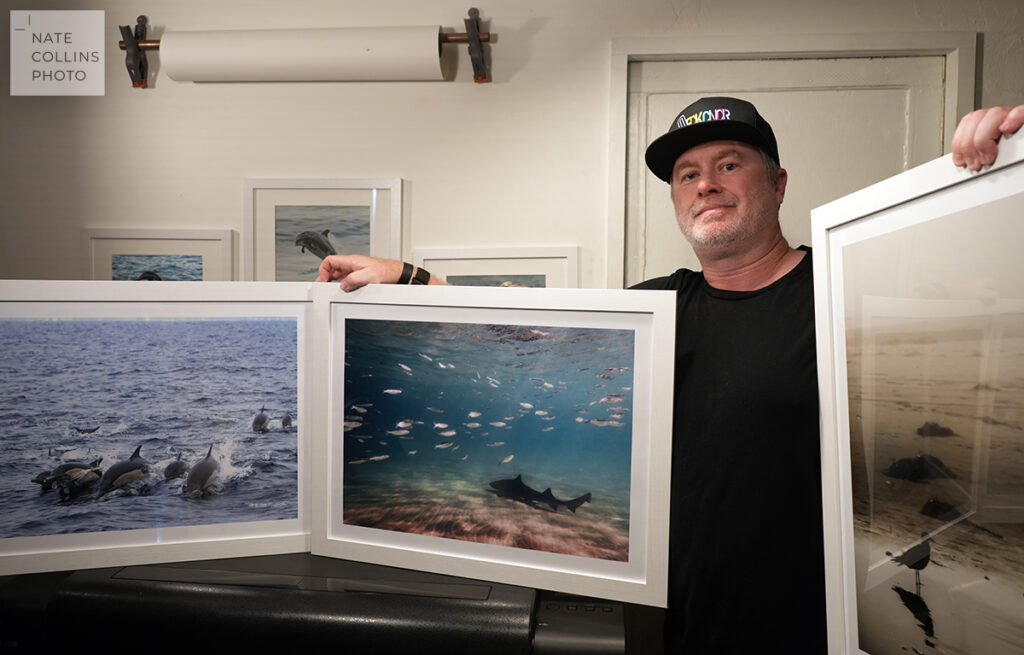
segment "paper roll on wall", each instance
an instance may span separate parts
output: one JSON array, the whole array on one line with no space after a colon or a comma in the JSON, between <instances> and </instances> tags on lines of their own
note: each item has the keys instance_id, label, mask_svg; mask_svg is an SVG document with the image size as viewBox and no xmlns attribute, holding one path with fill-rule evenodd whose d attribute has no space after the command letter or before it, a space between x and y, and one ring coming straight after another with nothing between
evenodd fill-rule
<instances>
[{"instance_id":1,"label":"paper roll on wall","mask_svg":"<svg viewBox=\"0 0 1024 655\"><path fill-rule=\"evenodd\" d=\"M165 32L160 41L160 64L163 71L175 81L219 82L330 81L402 81L443 79L440 61L439 26L412 27L284 29L232 31L195 31Z\"/></svg>"}]
</instances>

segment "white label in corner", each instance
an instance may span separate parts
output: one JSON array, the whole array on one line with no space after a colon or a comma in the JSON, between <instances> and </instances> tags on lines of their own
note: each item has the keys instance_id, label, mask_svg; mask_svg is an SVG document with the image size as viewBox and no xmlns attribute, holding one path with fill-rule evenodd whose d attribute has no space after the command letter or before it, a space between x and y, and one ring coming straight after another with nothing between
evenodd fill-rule
<instances>
[{"instance_id":1,"label":"white label in corner","mask_svg":"<svg viewBox=\"0 0 1024 655\"><path fill-rule=\"evenodd\" d=\"M105 91L104 50L105 19L103 10L54 11L10 10L10 96L103 96Z\"/></svg>"}]
</instances>

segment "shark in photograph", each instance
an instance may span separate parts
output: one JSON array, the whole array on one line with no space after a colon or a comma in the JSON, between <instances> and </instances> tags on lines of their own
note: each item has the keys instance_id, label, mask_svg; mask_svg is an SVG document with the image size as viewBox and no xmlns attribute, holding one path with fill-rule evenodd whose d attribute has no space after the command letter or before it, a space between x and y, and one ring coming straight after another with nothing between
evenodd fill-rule
<instances>
[{"instance_id":1,"label":"shark in photograph","mask_svg":"<svg viewBox=\"0 0 1024 655\"><path fill-rule=\"evenodd\" d=\"M573 513L583 504L591 502L592 494L588 492L581 496L570 500L560 500L554 496L550 487L543 492L539 492L523 483L521 474L512 479L504 479L491 482L490 486L498 496L521 502L534 507L538 507L543 504L549 506L552 511L557 511L559 507L565 507Z\"/></svg>"}]
</instances>

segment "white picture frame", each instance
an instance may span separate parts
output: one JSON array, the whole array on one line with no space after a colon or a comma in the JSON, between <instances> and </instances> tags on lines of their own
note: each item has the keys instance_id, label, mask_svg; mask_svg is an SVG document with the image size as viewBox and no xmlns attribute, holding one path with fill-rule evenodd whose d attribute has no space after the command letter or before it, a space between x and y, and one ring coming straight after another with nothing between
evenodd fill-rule
<instances>
[{"instance_id":1,"label":"white picture frame","mask_svg":"<svg viewBox=\"0 0 1024 655\"><path fill-rule=\"evenodd\" d=\"M976 174L953 166L948 155L813 210L812 216L818 368L821 397L823 501L829 653L866 655L903 650L980 653L1017 651L1022 648L1024 568L1018 556L1024 546L1024 485L1020 481L1024 392L1013 382L1024 345L1024 270L1018 250L1024 204L1024 135L1003 138L996 163Z\"/></svg>"},{"instance_id":2,"label":"white picture frame","mask_svg":"<svg viewBox=\"0 0 1024 655\"><path fill-rule=\"evenodd\" d=\"M461 286L508 286L512 285L551 288L577 288L579 284L579 250L577 246L539 246L535 247L453 248L422 248L413 250L413 263L430 271L432 275L444 277L450 284Z\"/></svg>"},{"instance_id":3,"label":"white picture frame","mask_svg":"<svg viewBox=\"0 0 1024 655\"><path fill-rule=\"evenodd\" d=\"M118 272L153 271L169 265L173 271L161 278L178 281L229 281L234 279L234 231L229 229L146 229L124 228L85 228L83 232L83 278L93 280L127 279ZM179 261L186 260L183 267Z\"/></svg>"},{"instance_id":4,"label":"white picture frame","mask_svg":"<svg viewBox=\"0 0 1024 655\"><path fill-rule=\"evenodd\" d=\"M311 312L308 284L150 282L0 281L0 336L7 356L5 380L0 389L5 406L20 408L5 415L5 459L24 474L3 479L5 511L0 526L0 565L7 574L309 551L309 431L311 407L306 400ZM176 455L197 474L165 479ZM146 466L124 466L137 445ZM60 466L74 462L89 462L70 474ZM256 420L266 411L267 420L256 430Z\"/></svg>"},{"instance_id":5,"label":"white picture frame","mask_svg":"<svg viewBox=\"0 0 1024 655\"><path fill-rule=\"evenodd\" d=\"M326 238L331 246L348 254L362 254L394 259L402 258L402 182L400 178L377 179L313 179L249 178L243 184L242 279L264 281L313 281L316 277L317 260L309 254L317 252L307 247L323 229L331 229ZM299 236L310 231L307 242L300 242Z\"/></svg>"},{"instance_id":6,"label":"white picture frame","mask_svg":"<svg viewBox=\"0 0 1024 655\"><path fill-rule=\"evenodd\" d=\"M470 288L369 286L345 295L332 284L319 284L314 291L319 331L315 351L330 354L317 363L323 380L317 401L328 408L318 429L313 461L322 462L313 475L312 552L316 554L665 607L667 599L667 550L673 365L675 298L671 292ZM542 371L546 346L563 355L574 352L565 333L577 329L577 342L585 342L595 334L633 342L629 366L594 356L586 372L570 371L589 380L586 386L516 368L526 355ZM540 457L536 441L542 437L570 444L555 433L574 429L612 440L617 448L628 447L610 475L599 474L609 464L582 454L575 460L553 445L549 457ZM594 555L585 536L568 538L547 550L528 540L549 520L566 536L601 525L625 535L621 553ZM433 492L413 484L385 511L368 481L384 470L407 471L421 481L440 475ZM508 545L508 536L478 538L486 530L478 519L467 518L468 506L512 520L528 545ZM432 513L424 506L448 507L455 522L465 521L466 534L431 533ZM544 392L571 387L586 392L573 409L544 398ZM529 491L508 493L515 475L535 492L549 487L557 502L549 507ZM413 516L414 525L380 522L376 517L392 511ZM589 386L614 382L629 367L629 392ZM627 394L633 412L615 412L616 419L598 418L625 400L612 394ZM464 392L480 400L480 410L460 408L456 396ZM390 345L383 350L366 344L379 338ZM387 352L387 364L371 361L378 352ZM593 490L592 502L580 501L582 493ZM571 513L565 500L581 502ZM399 398L406 409L388 405ZM494 340L481 334L507 333ZM491 400L503 409L484 408Z\"/></svg>"}]
</instances>

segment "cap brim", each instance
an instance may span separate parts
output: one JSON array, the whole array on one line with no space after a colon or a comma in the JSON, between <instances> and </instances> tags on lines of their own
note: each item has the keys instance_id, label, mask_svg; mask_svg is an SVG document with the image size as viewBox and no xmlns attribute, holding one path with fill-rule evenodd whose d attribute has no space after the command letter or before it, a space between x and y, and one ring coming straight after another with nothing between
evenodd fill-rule
<instances>
[{"instance_id":1,"label":"cap brim","mask_svg":"<svg viewBox=\"0 0 1024 655\"><path fill-rule=\"evenodd\" d=\"M675 163L683 153L693 147L710 141L725 140L740 141L756 147L771 154L771 147L757 130L748 124L736 121L712 121L688 126L666 133L651 143L645 152L645 160L649 169L660 179L669 183Z\"/></svg>"}]
</instances>

